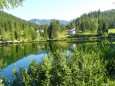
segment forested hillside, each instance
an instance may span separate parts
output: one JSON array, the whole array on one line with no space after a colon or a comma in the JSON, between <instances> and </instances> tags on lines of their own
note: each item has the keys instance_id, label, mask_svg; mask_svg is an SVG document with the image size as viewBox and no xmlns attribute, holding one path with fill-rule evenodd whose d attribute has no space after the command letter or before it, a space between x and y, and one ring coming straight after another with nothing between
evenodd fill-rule
<instances>
[{"instance_id":1,"label":"forested hillside","mask_svg":"<svg viewBox=\"0 0 115 86\"><path fill-rule=\"evenodd\" d=\"M72 27L76 27L78 29L83 32L91 32L96 33L97 32L101 34L103 34L103 33L108 31L108 29L115 28L115 10L113 9L114 10L110 10L102 12L100 10L88 13L89 14L84 14L80 17L76 19L68 25L68 26L72 28Z\"/></svg>"},{"instance_id":2,"label":"forested hillside","mask_svg":"<svg viewBox=\"0 0 115 86\"><path fill-rule=\"evenodd\" d=\"M87 14L84 14L78 18L77 18L67 25L61 25L59 21L60 20L54 20L54 19L50 21L50 25L46 24L47 25L40 25L32 23L29 22L13 16L13 15L8 14L4 12L0 11L0 41L15 41L13 40L21 41L25 41L38 40L57 39L62 38L60 37L64 34L61 32L66 31L68 30L66 29L71 29L76 27L77 30L84 33L85 32L96 34L104 35L108 34L108 29L110 29L115 28L115 10L110 10L102 12L99 10L97 11L91 12ZM44 30L44 33L37 33L37 29Z\"/></svg>"},{"instance_id":3,"label":"forested hillside","mask_svg":"<svg viewBox=\"0 0 115 86\"><path fill-rule=\"evenodd\" d=\"M0 11L0 41L12 41L16 40L21 41L28 41L37 39L37 35L36 30L40 27L36 24L33 24L31 23L16 17L12 15L6 13L2 11Z\"/></svg>"}]
</instances>

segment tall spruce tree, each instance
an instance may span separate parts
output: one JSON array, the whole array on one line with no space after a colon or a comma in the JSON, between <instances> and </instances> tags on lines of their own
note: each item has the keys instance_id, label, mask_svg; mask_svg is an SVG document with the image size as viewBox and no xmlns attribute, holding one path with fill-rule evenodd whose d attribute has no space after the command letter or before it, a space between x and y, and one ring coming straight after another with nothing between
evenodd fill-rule
<instances>
[{"instance_id":1,"label":"tall spruce tree","mask_svg":"<svg viewBox=\"0 0 115 86\"><path fill-rule=\"evenodd\" d=\"M57 20L53 20L55 19L51 20L50 24L48 29L49 39L54 39L58 38L58 34L60 31L60 22Z\"/></svg>"}]
</instances>

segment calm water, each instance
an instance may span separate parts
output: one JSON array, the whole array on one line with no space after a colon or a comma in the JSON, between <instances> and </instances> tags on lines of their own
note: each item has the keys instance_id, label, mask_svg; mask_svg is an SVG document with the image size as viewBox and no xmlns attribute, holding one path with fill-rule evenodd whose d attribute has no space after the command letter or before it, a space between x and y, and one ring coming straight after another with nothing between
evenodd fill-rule
<instances>
[{"instance_id":1,"label":"calm water","mask_svg":"<svg viewBox=\"0 0 115 86\"><path fill-rule=\"evenodd\" d=\"M6 68L5 66L1 72L0 71L0 76L4 76L7 77L7 78L12 76L12 71L15 66L17 69L18 70L23 67L28 68L28 67L31 62L31 61L36 59L37 63L40 63L42 59L46 56L47 56L47 53L50 52L55 53L55 51L59 49L66 50L67 54L69 51L67 47L76 47L76 44L75 43L71 45L68 44L70 43L64 43L58 42L50 43L46 42L44 43L32 43L20 44L16 44L0 46L0 60L3 59L3 62L6 63Z\"/></svg>"},{"instance_id":2,"label":"calm water","mask_svg":"<svg viewBox=\"0 0 115 86\"><path fill-rule=\"evenodd\" d=\"M74 49L86 49L88 47L89 49L95 47L93 46L97 46L102 43L94 42L88 43L90 42L84 43L79 42L75 43L77 42L72 43L71 41L71 43L61 42L44 42L42 43L30 43L20 44L16 44L0 46L0 59L3 59L3 62L6 63L6 67L4 67L0 74L0 76L4 76L10 79L12 75L12 71L15 66L16 66L17 70L18 70L22 67L28 68L28 67L32 60L36 59L37 63L40 63L45 56L47 56L47 52L48 54L49 52L53 54L56 54L54 53L58 50L59 51L64 51L65 53L65 50L67 54L71 52L73 52Z\"/></svg>"}]
</instances>

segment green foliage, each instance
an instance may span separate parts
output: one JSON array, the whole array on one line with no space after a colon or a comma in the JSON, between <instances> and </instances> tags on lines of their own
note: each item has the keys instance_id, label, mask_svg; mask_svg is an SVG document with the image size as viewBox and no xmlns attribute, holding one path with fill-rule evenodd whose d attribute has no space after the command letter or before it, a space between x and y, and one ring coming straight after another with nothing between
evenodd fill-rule
<instances>
[{"instance_id":1,"label":"green foliage","mask_svg":"<svg viewBox=\"0 0 115 86\"><path fill-rule=\"evenodd\" d=\"M60 32L60 24L58 20L53 20L55 19L51 20L48 30L49 39L54 39L58 38L58 32Z\"/></svg>"},{"instance_id":2,"label":"green foliage","mask_svg":"<svg viewBox=\"0 0 115 86\"><path fill-rule=\"evenodd\" d=\"M77 30L79 30L83 32L88 32L97 33L101 35L102 33L103 35L105 31L106 32L108 33L108 28L115 28L115 17L114 13L115 15L115 10L113 9L114 10L110 10L102 12L100 10L88 13L89 14L84 14L78 18L74 20L70 24L66 25L71 29L73 25L75 25Z\"/></svg>"},{"instance_id":3,"label":"green foliage","mask_svg":"<svg viewBox=\"0 0 115 86\"><path fill-rule=\"evenodd\" d=\"M103 32L103 33L101 37L108 37L108 33L107 32Z\"/></svg>"},{"instance_id":4,"label":"green foliage","mask_svg":"<svg viewBox=\"0 0 115 86\"><path fill-rule=\"evenodd\" d=\"M75 47L74 49L70 47L68 49L70 53L67 53L63 50L66 50L65 46L69 44L67 44L59 42L48 42L50 43L45 43L45 48L47 48L47 53L50 52L47 57L43 57L45 58L39 64L35 61L37 60L33 60L29 66L28 70L24 68L21 68L20 71L17 71L15 66L14 68L13 71L14 80L11 86L45 86L43 85L52 86L56 86L60 85L65 86L89 86L97 86L110 85L114 85L115 64L115 46L113 45L108 45L108 42L104 42L101 44L95 43L91 44L89 43L83 44L79 44L76 49ZM4 49L2 47L2 50L6 50L6 56L10 56L8 55L12 53L7 54L10 50L14 50L19 51L20 54L12 54L16 57L20 56L18 55L23 55L20 57L23 57L29 53L29 51L31 51L35 48L33 47L28 47L30 46L34 46L34 45L35 44L30 45L26 44L24 46L20 45L22 47L16 46L16 48L11 48L9 49L8 47ZM35 46L36 48L33 52L37 51L38 47ZM15 59L13 56L11 57L14 59ZM18 53L16 52L11 52L14 53ZM113 81L111 80L112 78L113 80ZM44 45L39 45L42 46ZM21 49L16 49L19 48Z\"/></svg>"},{"instance_id":5,"label":"green foliage","mask_svg":"<svg viewBox=\"0 0 115 86\"><path fill-rule=\"evenodd\" d=\"M108 35L109 34L115 33L115 29L113 28L114 29L109 29L108 31Z\"/></svg>"},{"instance_id":6,"label":"green foliage","mask_svg":"<svg viewBox=\"0 0 115 86\"><path fill-rule=\"evenodd\" d=\"M49 25L45 24L47 25L40 25L39 29L42 30L44 30L44 33L39 34L44 38L47 39L49 38L48 35L48 29Z\"/></svg>"},{"instance_id":7,"label":"green foliage","mask_svg":"<svg viewBox=\"0 0 115 86\"><path fill-rule=\"evenodd\" d=\"M81 69L77 71L80 72L80 75L77 76L80 76L78 79L80 79L81 81L78 82L79 86L82 82L82 85L101 85L105 83L104 81L106 81L106 72L105 65L101 59L100 60L99 54L94 52L95 51L90 50L92 51L85 51L85 52L84 54L81 50L77 55L77 60L76 60L78 65L80 65L77 67ZM82 75L83 78L81 80L81 77Z\"/></svg>"},{"instance_id":8,"label":"green foliage","mask_svg":"<svg viewBox=\"0 0 115 86\"><path fill-rule=\"evenodd\" d=\"M107 47L109 46L103 47L103 52L102 57L105 57L104 60L105 61L107 65L106 64L106 68L108 72L109 77L113 78L114 79L115 79L115 75L114 77L115 71L115 47L111 45L111 48Z\"/></svg>"},{"instance_id":9,"label":"green foliage","mask_svg":"<svg viewBox=\"0 0 115 86\"><path fill-rule=\"evenodd\" d=\"M115 84L115 80L111 81L113 80L109 80L108 82L108 86L114 86Z\"/></svg>"},{"instance_id":10,"label":"green foliage","mask_svg":"<svg viewBox=\"0 0 115 86\"><path fill-rule=\"evenodd\" d=\"M37 29L39 29L39 25L35 24L33 24L24 20L22 20L18 18L8 14L4 12L0 11L0 31L1 39L0 40L3 41L16 41L14 40L23 41L30 41L37 40L38 39L37 32L36 33Z\"/></svg>"},{"instance_id":11,"label":"green foliage","mask_svg":"<svg viewBox=\"0 0 115 86\"><path fill-rule=\"evenodd\" d=\"M11 33L7 31L8 32L4 32L3 31L1 40L4 41L10 41L11 39Z\"/></svg>"},{"instance_id":12,"label":"green foliage","mask_svg":"<svg viewBox=\"0 0 115 86\"><path fill-rule=\"evenodd\" d=\"M5 65L6 67L6 62L5 64L1 58L0 61L0 72Z\"/></svg>"},{"instance_id":13,"label":"green foliage","mask_svg":"<svg viewBox=\"0 0 115 86\"><path fill-rule=\"evenodd\" d=\"M7 9L17 7L21 5L24 0L0 0L0 9L2 9L6 8Z\"/></svg>"},{"instance_id":14,"label":"green foliage","mask_svg":"<svg viewBox=\"0 0 115 86\"><path fill-rule=\"evenodd\" d=\"M77 51L76 49L74 55L71 55L71 54L67 56L66 54L62 53L58 54L58 57L55 57L50 54L48 56L50 57L45 57L43 60L40 64L37 64L36 61L34 61L30 64L29 69L27 72L25 69L20 72L21 73L20 77L22 80L21 85L28 86L26 85L30 86L34 84L36 86L42 85L51 86L63 85L64 86L76 85L81 86L91 86L89 85L97 86L97 85L99 86L107 83L106 74L106 72L105 63L103 63L103 59L101 59L99 54L95 53L94 51L90 51L90 50L83 52L85 51Z\"/></svg>"},{"instance_id":15,"label":"green foliage","mask_svg":"<svg viewBox=\"0 0 115 86\"><path fill-rule=\"evenodd\" d=\"M40 50L43 45L44 44L32 43L26 43L24 44L20 44L18 45L16 44L8 46L7 45L5 46L0 46L0 51L1 55L0 53L0 59L4 59L2 61L4 62L1 63L0 64L4 63L8 63L5 65L7 66L15 62L20 59L21 59L26 56L32 53L34 53L40 51ZM39 45L39 50L37 46Z\"/></svg>"}]
</instances>

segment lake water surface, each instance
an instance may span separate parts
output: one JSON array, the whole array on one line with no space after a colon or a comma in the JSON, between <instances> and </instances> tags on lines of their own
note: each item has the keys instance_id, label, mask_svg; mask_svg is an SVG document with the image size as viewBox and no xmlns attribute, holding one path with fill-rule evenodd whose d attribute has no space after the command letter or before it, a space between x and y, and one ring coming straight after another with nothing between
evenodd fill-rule
<instances>
[{"instance_id":1,"label":"lake water surface","mask_svg":"<svg viewBox=\"0 0 115 86\"><path fill-rule=\"evenodd\" d=\"M109 46L109 45L105 43L105 44L101 42L84 42L86 43L82 42L70 42L72 43L68 42L43 42L39 43L32 43L16 44L6 45L0 46L0 59L3 59L3 62L7 64L6 65L0 73L0 76L3 76L10 80L10 79L12 75L12 71L15 66L17 69L18 70L23 67L28 68L28 67L31 62L31 61L35 59L38 62L36 63L40 63L45 56L49 53L56 54L54 53L58 50L59 51L66 52L66 54L74 52L75 49L84 49L84 50L88 48L89 49L93 49L94 46L97 46L101 44ZM114 48L115 47L114 43L112 48Z\"/></svg>"}]
</instances>

